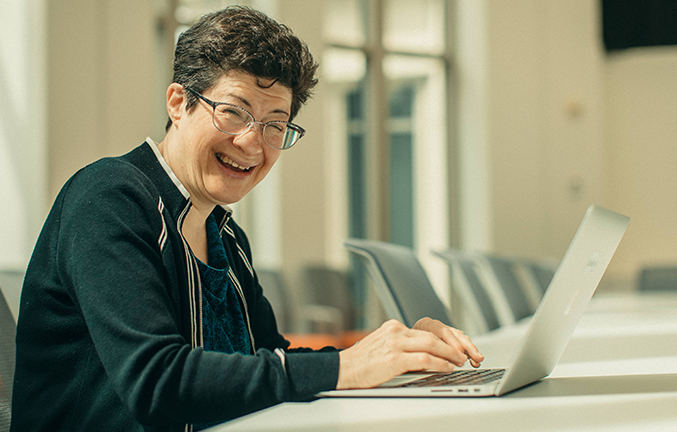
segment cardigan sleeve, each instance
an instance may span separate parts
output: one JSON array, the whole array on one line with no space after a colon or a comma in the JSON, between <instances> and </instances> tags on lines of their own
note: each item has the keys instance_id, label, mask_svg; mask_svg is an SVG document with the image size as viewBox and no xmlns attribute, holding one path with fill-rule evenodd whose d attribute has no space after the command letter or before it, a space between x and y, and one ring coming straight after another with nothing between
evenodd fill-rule
<instances>
[{"instance_id":1,"label":"cardigan sleeve","mask_svg":"<svg viewBox=\"0 0 677 432\"><path fill-rule=\"evenodd\" d=\"M284 401L306 399L318 391L333 388L338 372L338 353L307 353L304 358L289 355L285 368L277 355L269 349L259 349L254 356L206 352L200 348L193 348L180 331L181 308L189 306L177 304L176 286L169 286L171 280L163 262L158 240L163 221L157 209L157 200L151 182L125 163L102 163L83 171L73 179L64 201L58 238L57 261L59 275L85 320L96 354L121 401L136 419L142 424L201 423L228 420ZM321 379L323 371L334 379Z\"/></svg>"}]
</instances>

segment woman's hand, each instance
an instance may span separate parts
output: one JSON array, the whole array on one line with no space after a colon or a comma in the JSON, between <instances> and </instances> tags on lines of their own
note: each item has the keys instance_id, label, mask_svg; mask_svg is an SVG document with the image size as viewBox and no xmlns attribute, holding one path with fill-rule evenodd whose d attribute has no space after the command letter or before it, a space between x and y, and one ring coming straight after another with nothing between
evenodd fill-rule
<instances>
[{"instance_id":1,"label":"woman's hand","mask_svg":"<svg viewBox=\"0 0 677 432\"><path fill-rule=\"evenodd\" d=\"M412 330L395 320L388 321L357 344L340 352L340 365L337 389L375 387L405 372L421 370L432 370L450 373L456 366L462 366L469 357L476 368L484 358L477 349L461 331L451 328L435 320L424 318L416 323Z\"/></svg>"},{"instance_id":2,"label":"woman's hand","mask_svg":"<svg viewBox=\"0 0 677 432\"><path fill-rule=\"evenodd\" d=\"M423 318L414 325L414 329L424 330L432 333L457 350L465 353L472 366L477 368L484 359L482 355L471 341L469 337L465 335L462 331L448 326L439 321L428 318Z\"/></svg>"}]
</instances>

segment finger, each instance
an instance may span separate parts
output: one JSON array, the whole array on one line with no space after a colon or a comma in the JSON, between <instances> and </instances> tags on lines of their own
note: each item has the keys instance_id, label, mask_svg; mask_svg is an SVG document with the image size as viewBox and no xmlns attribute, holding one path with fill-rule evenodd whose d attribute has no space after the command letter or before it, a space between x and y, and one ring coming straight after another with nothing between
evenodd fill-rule
<instances>
[{"instance_id":1,"label":"finger","mask_svg":"<svg viewBox=\"0 0 677 432\"><path fill-rule=\"evenodd\" d=\"M451 372L457 367L452 363L442 358L422 352L412 352L410 353L403 353L401 359L403 368L402 373L407 372L424 370L428 371Z\"/></svg>"},{"instance_id":2,"label":"finger","mask_svg":"<svg viewBox=\"0 0 677 432\"><path fill-rule=\"evenodd\" d=\"M446 325L438 320L434 320L429 318L423 318L417 322L414 328L431 332L438 336L455 349L460 350L466 354L468 358L477 361L481 361L485 358L482 355L471 341L462 331Z\"/></svg>"},{"instance_id":3,"label":"finger","mask_svg":"<svg viewBox=\"0 0 677 432\"><path fill-rule=\"evenodd\" d=\"M439 322L438 323L439 325L431 329L444 343L452 349L454 353L453 357L455 365L462 366L468 358L467 347L462 341L461 336L463 336L462 332L447 326Z\"/></svg>"},{"instance_id":4,"label":"finger","mask_svg":"<svg viewBox=\"0 0 677 432\"><path fill-rule=\"evenodd\" d=\"M472 348L463 343L457 336L455 332L457 332L461 335L464 335L461 331L448 326L438 320L434 320L429 318L423 318L417 322L414 328L432 333L438 337L454 350L457 354L453 354L453 362L459 366L462 366L468 358L466 351L468 348L472 349Z\"/></svg>"},{"instance_id":5,"label":"finger","mask_svg":"<svg viewBox=\"0 0 677 432\"><path fill-rule=\"evenodd\" d=\"M469 360L479 363L484 360L484 356L481 354L477 348L472 342L469 337L460 330L451 327L447 327L457 341L461 345L462 349ZM445 342L450 343L446 340L445 338Z\"/></svg>"},{"instance_id":6,"label":"finger","mask_svg":"<svg viewBox=\"0 0 677 432\"><path fill-rule=\"evenodd\" d=\"M407 336L401 342L401 348L403 351L413 353L417 352L426 353L445 360L452 363L457 366L461 366L466 362L467 357L458 341L455 341L455 346L453 346L429 331L419 330L410 330L403 336Z\"/></svg>"}]
</instances>

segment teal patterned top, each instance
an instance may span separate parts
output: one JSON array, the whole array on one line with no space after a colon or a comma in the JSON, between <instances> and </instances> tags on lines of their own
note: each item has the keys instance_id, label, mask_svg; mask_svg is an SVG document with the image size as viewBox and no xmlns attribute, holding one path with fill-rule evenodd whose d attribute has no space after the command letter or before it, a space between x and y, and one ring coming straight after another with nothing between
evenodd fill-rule
<instances>
[{"instance_id":1,"label":"teal patterned top","mask_svg":"<svg viewBox=\"0 0 677 432\"><path fill-rule=\"evenodd\" d=\"M241 307L241 302L233 283L229 277L230 265L218 229L215 217L211 214L206 223L208 246L209 266L197 259L202 281L203 346L205 350L231 353L252 354L250 339Z\"/></svg>"}]
</instances>

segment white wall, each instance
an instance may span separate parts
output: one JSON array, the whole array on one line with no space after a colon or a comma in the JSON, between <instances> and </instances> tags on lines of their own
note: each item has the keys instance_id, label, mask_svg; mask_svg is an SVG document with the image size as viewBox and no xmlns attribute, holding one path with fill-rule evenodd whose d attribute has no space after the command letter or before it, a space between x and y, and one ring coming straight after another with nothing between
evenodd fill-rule
<instances>
[{"instance_id":1,"label":"white wall","mask_svg":"<svg viewBox=\"0 0 677 432\"><path fill-rule=\"evenodd\" d=\"M597 2L586 0L567 1L519 0L508 2L489 0L485 2L486 60L486 110L480 113L487 119L481 133L485 135L485 160L489 203L485 205L489 232L493 233L492 241L483 248L501 253L534 256L561 256L587 206L592 203L603 204L602 178L602 102L601 98L602 66L597 35Z\"/></svg>"},{"instance_id":2,"label":"white wall","mask_svg":"<svg viewBox=\"0 0 677 432\"><path fill-rule=\"evenodd\" d=\"M605 84L603 88L605 104L605 141L606 185L608 201L612 206L631 215L633 219L622 245L612 263L614 274L632 279L639 266L650 263L677 263L677 47L667 47L634 49L608 56L605 62Z\"/></svg>"},{"instance_id":3,"label":"white wall","mask_svg":"<svg viewBox=\"0 0 677 432\"><path fill-rule=\"evenodd\" d=\"M0 213L0 271L23 271L28 261L32 247L47 211L47 169L45 71L45 5L43 1L2 0L3 23L0 27L0 92L2 99L0 106L0 202L2 206ZM15 315L18 308L19 285L4 283L3 291Z\"/></svg>"},{"instance_id":4,"label":"white wall","mask_svg":"<svg viewBox=\"0 0 677 432\"><path fill-rule=\"evenodd\" d=\"M123 154L142 143L148 135L159 141L164 137L164 130L157 130L158 118L165 119L164 94L169 80L166 75L157 71L155 65L159 48L155 39L156 15L152 2L130 0L102 1L76 0L48 0L47 47L49 118L48 117L50 197L54 198L65 181L78 169L102 157ZM158 80L166 83L161 94L156 94ZM170 59L162 71L172 67Z\"/></svg>"},{"instance_id":5,"label":"white wall","mask_svg":"<svg viewBox=\"0 0 677 432\"><path fill-rule=\"evenodd\" d=\"M459 130L471 132L460 135L459 149L471 153L461 163L461 184L466 198L464 212L480 211L473 219L461 219L465 247L530 257L561 257L587 206L594 203L625 213L632 217L631 225L603 281L606 287L631 288L638 268L648 262L677 262L677 202L672 198L677 190L677 148L675 141L677 125L673 118L677 110L677 47L633 49L619 54L606 54L602 45L599 2L595 0L512 0L459 0L460 16L471 20L461 25L459 56L461 84L480 83L469 100L462 100ZM472 87L462 88L461 98L467 97ZM484 14L468 14L467 10L484 10ZM465 76L468 68L474 68L472 77Z\"/></svg>"}]
</instances>

